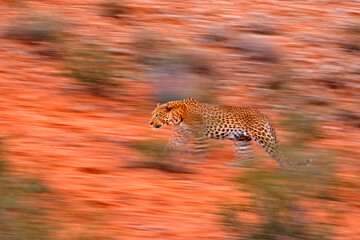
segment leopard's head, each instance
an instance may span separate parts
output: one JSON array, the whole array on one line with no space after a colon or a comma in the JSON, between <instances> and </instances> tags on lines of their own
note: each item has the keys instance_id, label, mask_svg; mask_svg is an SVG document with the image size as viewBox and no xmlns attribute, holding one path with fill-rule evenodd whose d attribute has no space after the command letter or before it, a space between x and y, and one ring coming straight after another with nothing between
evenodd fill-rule
<instances>
[{"instance_id":1,"label":"leopard's head","mask_svg":"<svg viewBox=\"0 0 360 240\"><path fill-rule=\"evenodd\" d=\"M174 101L175 102L170 102L163 104L157 106L152 113L152 117L150 121L150 125L154 128L159 128L164 125L175 124L179 124L182 122L183 110L182 106L178 102Z\"/></svg>"}]
</instances>

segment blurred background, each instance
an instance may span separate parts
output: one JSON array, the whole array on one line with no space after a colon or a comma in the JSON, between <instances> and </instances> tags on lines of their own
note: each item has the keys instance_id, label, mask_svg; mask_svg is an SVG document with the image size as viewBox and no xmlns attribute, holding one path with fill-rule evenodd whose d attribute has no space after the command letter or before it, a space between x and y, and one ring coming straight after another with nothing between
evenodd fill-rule
<instances>
[{"instance_id":1,"label":"blurred background","mask_svg":"<svg viewBox=\"0 0 360 240\"><path fill-rule=\"evenodd\" d=\"M165 239L169 240L200 239L357 239L360 234L360 188L360 1L318 1L246 0L238 1L90 0L77 1L57 0L40 1L0 0L0 35L0 239ZM255 107L270 116L276 127L281 145L287 155L294 159L312 158L313 166L293 169L280 169L264 151L254 144L255 161L246 168L231 167L233 153L230 141L211 141L208 158L200 164L185 164L193 157L189 154L163 152L172 129L165 127L155 131L149 127L150 115L156 104L188 97L210 103Z\"/></svg>"}]
</instances>

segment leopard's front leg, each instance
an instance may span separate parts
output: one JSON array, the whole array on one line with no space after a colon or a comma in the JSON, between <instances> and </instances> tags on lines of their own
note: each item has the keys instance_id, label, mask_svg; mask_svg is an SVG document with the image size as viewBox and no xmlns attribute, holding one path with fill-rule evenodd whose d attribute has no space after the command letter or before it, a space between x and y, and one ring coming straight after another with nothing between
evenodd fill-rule
<instances>
[{"instance_id":1,"label":"leopard's front leg","mask_svg":"<svg viewBox=\"0 0 360 240\"><path fill-rule=\"evenodd\" d=\"M167 147L173 151L184 152L186 152L186 146L189 142L190 141L190 137L186 130L184 126L180 125L174 125L173 127L173 131L172 136L169 140L167 144Z\"/></svg>"},{"instance_id":2,"label":"leopard's front leg","mask_svg":"<svg viewBox=\"0 0 360 240\"><path fill-rule=\"evenodd\" d=\"M187 130L185 126L179 125L173 125L173 132L171 137L168 141L167 146L167 148L165 152L168 159L174 159L175 161L179 161L185 163L191 162L192 161L188 160L190 151L189 150L189 146L192 135Z\"/></svg>"},{"instance_id":3,"label":"leopard's front leg","mask_svg":"<svg viewBox=\"0 0 360 240\"><path fill-rule=\"evenodd\" d=\"M208 138L205 134L204 127L202 123L203 122L195 124L194 124L191 129L191 133L193 137L192 139L191 146L191 151L194 161L193 159L192 163L202 163L209 155L208 148L209 150L209 145Z\"/></svg>"}]
</instances>

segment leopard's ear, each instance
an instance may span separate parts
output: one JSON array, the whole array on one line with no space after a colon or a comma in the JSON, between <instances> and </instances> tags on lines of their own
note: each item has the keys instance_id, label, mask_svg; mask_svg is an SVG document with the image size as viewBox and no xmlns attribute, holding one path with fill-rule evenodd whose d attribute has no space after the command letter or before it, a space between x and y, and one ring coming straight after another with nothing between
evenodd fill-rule
<instances>
[{"instance_id":1,"label":"leopard's ear","mask_svg":"<svg viewBox=\"0 0 360 240\"><path fill-rule=\"evenodd\" d=\"M167 104L166 107L167 110L170 111L171 111L171 110L173 107L173 105L171 104Z\"/></svg>"}]
</instances>

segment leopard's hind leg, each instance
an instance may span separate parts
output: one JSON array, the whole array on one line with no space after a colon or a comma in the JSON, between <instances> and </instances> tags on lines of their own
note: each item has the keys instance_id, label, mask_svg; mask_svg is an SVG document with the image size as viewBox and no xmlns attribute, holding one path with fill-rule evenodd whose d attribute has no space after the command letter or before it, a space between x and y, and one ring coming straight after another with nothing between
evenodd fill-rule
<instances>
[{"instance_id":1,"label":"leopard's hind leg","mask_svg":"<svg viewBox=\"0 0 360 240\"><path fill-rule=\"evenodd\" d=\"M263 123L263 124L254 128L250 129L249 133L252 138L253 139L274 159L275 159L279 166L305 166L310 164L311 160L307 159L306 161L302 162L293 162L288 159L280 150L278 142L276 136L275 131L270 122Z\"/></svg>"},{"instance_id":2,"label":"leopard's hind leg","mask_svg":"<svg viewBox=\"0 0 360 240\"><path fill-rule=\"evenodd\" d=\"M251 140L253 140L249 137L243 137L236 139L232 140L233 142L234 155L235 155L234 161L230 163L230 165L235 166L245 166L245 165L253 160L253 156L251 146Z\"/></svg>"}]
</instances>

